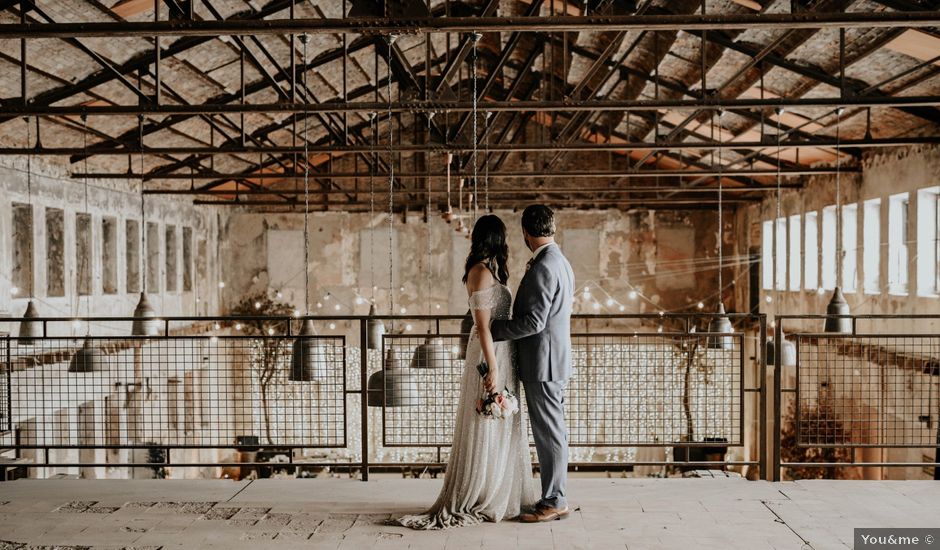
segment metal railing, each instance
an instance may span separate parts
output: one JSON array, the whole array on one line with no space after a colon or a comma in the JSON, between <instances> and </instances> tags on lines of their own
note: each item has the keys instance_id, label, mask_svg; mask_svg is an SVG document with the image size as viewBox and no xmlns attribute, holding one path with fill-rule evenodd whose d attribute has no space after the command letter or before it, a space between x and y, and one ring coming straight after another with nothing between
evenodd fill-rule
<instances>
[{"instance_id":1,"label":"metal railing","mask_svg":"<svg viewBox=\"0 0 940 550\"><path fill-rule=\"evenodd\" d=\"M446 462L464 366L463 353L467 335L460 332L461 316L311 316L319 334L308 338L313 355L304 367L291 364L291 348L297 340L301 318L175 317L161 319L157 337L128 336L133 318L41 318L42 336L26 343L11 335L1 340L5 406L2 447L11 450L31 468L45 468L47 474L76 468L243 467L272 466L259 457L280 454L290 467L346 469L368 479L369 470L439 467ZM764 438L757 438L759 457L752 460L742 452L746 441L745 410L765 428L766 389L763 375L746 376L748 364L763 373L763 353L747 358L744 332L706 333L711 314L579 315L572 320L574 374L566 395L573 468L620 468L638 466L719 467L767 464ZM738 326L765 333L764 316L729 315ZM384 322L389 332L380 342L369 342L369 320ZM665 447L665 459L636 456L641 447ZM82 348L94 350L95 364L84 358Z\"/></svg>"},{"instance_id":2,"label":"metal railing","mask_svg":"<svg viewBox=\"0 0 940 550\"><path fill-rule=\"evenodd\" d=\"M831 316L849 320L850 331L839 333L823 331L825 315L782 315L775 318L775 341L779 342L785 333L792 347L775 346L772 363L783 367L774 369L775 405L775 429L773 460L774 480L780 480L783 469L832 469L852 466L870 468L922 468L939 467L937 452L940 444L940 315L875 315ZM919 460L886 460L884 455L913 454L909 450L917 450Z\"/></svg>"}]
</instances>

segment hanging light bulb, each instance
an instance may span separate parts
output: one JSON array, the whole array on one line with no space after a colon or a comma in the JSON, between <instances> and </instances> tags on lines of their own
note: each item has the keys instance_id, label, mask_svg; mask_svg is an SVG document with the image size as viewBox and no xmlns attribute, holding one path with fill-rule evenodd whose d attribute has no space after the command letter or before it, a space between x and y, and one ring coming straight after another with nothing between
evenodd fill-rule
<instances>
[{"instance_id":1,"label":"hanging light bulb","mask_svg":"<svg viewBox=\"0 0 940 550\"><path fill-rule=\"evenodd\" d=\"M447 353L443 339L439 337L433 336L433 332L429 329L426 341L416 347L412 359L411 366L415 368L419 368L440 369L446 367Z\"/></svg>"},{"instance_id":2,"label":"hanging light bulb","mask_svg":"<svg viewBox=\"0 0 940 550\"><path fill-rule=\"evenodd\" d=\"M156 336L159 331L159 325L154 308L150 305L145 292L141 292L139 301L134 311L131 336Z\"/></svg>"},{"instance_id":3,"label":"hanging light bulb","mask_svg":"<svg viewBox=\"0 0 940 550\"><path fill-rule=\"evenodd\" d=\"M409 369L404 368L396 347L389 347L382 370L377 371L370 376L367 384L368 394L367 404L371 407L405 407L416 406L420 404L420 396L416 380Z\"/></svg>"}]
</instances>

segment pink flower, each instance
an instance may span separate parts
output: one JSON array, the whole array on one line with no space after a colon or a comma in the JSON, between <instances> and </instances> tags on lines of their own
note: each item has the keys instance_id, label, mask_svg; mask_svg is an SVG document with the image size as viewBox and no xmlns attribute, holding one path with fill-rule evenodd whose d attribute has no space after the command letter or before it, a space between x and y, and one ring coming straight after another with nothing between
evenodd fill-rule
<instances>
[{"instance_id":1,"label":"pink flower","mask_svg":"<svg viewBox=\"0 0 940 550\"><path fill-rule=\"evenodd\" d=\"M494 400L503 410L507 410L511 408L511 403L501 394L497 394Z\"/></svg>"}]
</instances>

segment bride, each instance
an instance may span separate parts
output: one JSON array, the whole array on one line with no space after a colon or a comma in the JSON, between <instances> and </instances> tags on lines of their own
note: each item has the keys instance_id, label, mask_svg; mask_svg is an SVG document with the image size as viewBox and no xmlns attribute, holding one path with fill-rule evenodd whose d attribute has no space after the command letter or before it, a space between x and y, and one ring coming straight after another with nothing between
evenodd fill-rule
<instances>
[{"instance_id":1,"label":"bride","mask_svg":"<svg viewBox=\"0 0 940 550\"><path fill-rule=\"evenodd\" d=\"M525 509L533 507L538 500L537 482L532 475L527 430L522 412L503 419L490 419L480 416L476 410L477 401L487 392L498 391L507 388L518 397L520 388L515 367L512 341L493 342L489 327L491 319L506 319L510 315L512 296L506 284L508 251L505 224L496 215L487 215L478 219L473 228L471 249L467 258L463 280L467 290L474 323L467 349L453 440L443 487L434 505L423 514L402 517L397 520L398 524L417 529L442 529L518 517ZM489 372L485 378L478 373L477 366L484 359L489 366Z\"/></svg>"}]
</instances>

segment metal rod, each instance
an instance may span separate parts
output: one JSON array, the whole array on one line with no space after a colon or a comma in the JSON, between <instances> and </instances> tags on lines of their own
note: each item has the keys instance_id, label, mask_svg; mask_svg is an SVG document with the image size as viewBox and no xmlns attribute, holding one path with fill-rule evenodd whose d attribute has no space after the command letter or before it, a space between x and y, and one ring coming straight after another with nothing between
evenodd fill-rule
<instances>
[{"instance_id":1,"label":"metal rod","mask_svg":"<svg viewBox=\"0 0 940 550\"><path fill-rule=\"evenodd\" d=\"M725 99L705 98L697 99L619 100L527 100L509 101L491 100L478 103L478 109L494 112L575 112L607 110L612 111L654 111L663 110L692 111L708 109L743 110L754 110L770 108L786 108L793 109L834 107L940 107L940 95L920 96L873 96L794 98L747 98ZM471 112L474 106L471 101L416 100L382 103L361 101L349 102L323 102L306 105L302 103L267 103L253 104L219 103L160 105L73 105L63 106L21 105L7 105L0 112L0 116L129 116L142 114L155 115L188 115L234 113L366 113L391 109L392 113Z\"/></svg>"},{"instance_id":2,"label":"metal rod","mask_svg":"<svg viewBox=\"0 0 940 550\"><path fill-rule=\"evenodd\" d=\"M703 150L718 149L718 141L702 141L663 142L657 143L644 142L604 143L494 143L487 146L489 153L541 152L546 151L581 152L621 152L641 150ZM147 147L142 150L135 143L127 146L98 148L92 145L89 153L95 155L114 155L121 156L143 152L150 155L188 154L201 156L220 154L298 154L303 152L303 146L185 146ZM896 147L923 144L940 144L940 136L885 138L842 140L841 148L873 148ZM37 148L23 147L0 147L0 155L70 156L84 154L82 147L52 147L42 146ZM469 152L472 146L459 144L399 143L393 145L393 152L430 152L450 153ZM370 153L370 145L309 146L309 153ZM833 139L781 141L781 146L786 149L825 148L834 148L837 142ZM759 141L733 142L734 149L769 149L777 145Z\"/></svg>"},{"instance_id":3,"label":"metal rod","mask_svg":"<svg viewBox=\"0 0 940 550\"><path fill-rule=\"evenodd\" d=\"M239 20L188 20L55 23L39 25L26 23L0 25L0 39L24 38L28 39L84 37L186 36L252 35L302 33L317 34L393 34L518 31L524 32L627 31L634 30L643 31L668 30L677 31L710 30L861 28L931 27L940 25L940 12L936 11L890 12L783 13L741 14L565 16L501 17L426 17L402 19L381 17L364 19L348 18Z\"/></svg>"},{"instance_id":4,"label":"metal rod","mask_svg":"<svg viewBox=\"0 0 940 550\"><path fill-rule=\"evenodd\" d=\"M704 170L689 169L681 170L582 170L544 172L536 170L530 170L490 172L490 176L496 178L525 178L546 179L612 177L621 178L638 178L656 176L662 177L709 176L719 176L719 168ZM89 173L79 172L71 176L77 179L129 180L204 180L227 179L254 180L282 180L303 179L304 175L272 172L254 173L207 173L187 174ZM836 169L827 167L817 168L806 167L783 170L779 173L785 176L801 176L827 174L836 174ZM357 172L313 172L310 176L316 179L364 179L369 177L369 173ZM779 172L771 167L764 169L754 169L720 170L722 176L775 176ZM445 178L447 173L425 171L417 172L397 172L393 175L400 178ZM471 178L473 173L458 172L450 175L458 177ZM375 176L386 177L388 173L376 172ZM861 171L843 169L842 172Z\"/></svg>"},{"instance_id":5,"label":"metal rod","mask_svg":"<svg viewBox=\"0 0 940 550\"><path fill-rule=\"evenodd\" d=\"M656 186L630 186L628 187L583 187L579 188L567 187L558 188L504 187L488 190L491 195L518 194L557 195L567 195L581 193L602 193L625 194L659 192L684 193L717 193L717 188L707 187ZM200 190L199 189L148 189L143 192L149 195L214 195L229 196L237 193L233 190L224 190L219 188ZM239 196L259 195L299 196L303 194L302 190L288 189L248 189L237 191ZM309 195L332 195L365 194L366 190L316 189L310 190ZM775 191L777 186L762 186L754 186L723 188L724 193L735 192ZM414 188L408 192L417 195L437 195L446 196L447 190L433 190ZM781 186L790 189L803 189L802 184L787 184Z\"/></svg>"}]
</instances>

